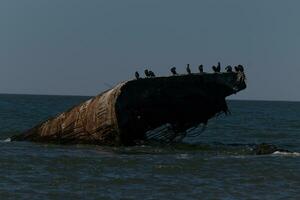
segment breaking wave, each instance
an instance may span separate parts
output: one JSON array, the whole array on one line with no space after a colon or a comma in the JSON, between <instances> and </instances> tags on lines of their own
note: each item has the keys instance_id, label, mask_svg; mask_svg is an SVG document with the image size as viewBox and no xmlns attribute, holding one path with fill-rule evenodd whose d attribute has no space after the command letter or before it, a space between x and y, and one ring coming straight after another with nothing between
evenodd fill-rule
<instances>
[{"instance_id":1,"label":"breaking wave","mask_svg":"<svg viewBox=\"0 0 300 200\"><path fill-rule=\"evenodd\" d=\"M272 154L275 155L290 156L300 156L300 153L298 152L288 152L276 151Z\"/></svg>"},{"instance_id":2,"label":"breaking wave","mask_svg":"<svg viewBox=\"0 0 300 200\"><path fill-rule=\"evenodd\" d=\"M6 138L8 139L0 140L0 143L6 143L11 142L11 138Z\"/></svg>"}]
</instances>

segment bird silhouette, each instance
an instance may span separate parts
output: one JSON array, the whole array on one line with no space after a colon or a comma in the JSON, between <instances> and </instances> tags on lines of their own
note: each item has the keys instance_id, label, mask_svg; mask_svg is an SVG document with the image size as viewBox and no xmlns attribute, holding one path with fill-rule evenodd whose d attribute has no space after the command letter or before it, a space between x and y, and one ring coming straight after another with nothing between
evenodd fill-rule
<instances>
[{"instance_id":1,"label":"bird silhouette","mask_svg":"<svg viewBox=\"0 0 300 200\"><path fill-rule=\"evenodd\" d=\"M173 75L177 75L176 68L177 67L172 67L170 70Z\"/></svg>"},{"instance_id":2,"label":"bird silhouette","mask_svg":"<svg viewBox=\"0 0 300 200\"><path fill-rule=\"evenodd\" d=\"M200 64L198 68L200 73L203 73L203 65L201 63L201 66Z\"/></svg>"},{"instance_id":3,"label":"bird silhouette","mask_svg":"<svg viewBox=\"0 0 300 200\"><path fill-rule=\"evenodd\" d=\"M221 71L221 65L219 61L218 64L216 68L218 73L219 72Z\"/></svg>"},{"instance_id":4,"label":"bird silhouette","mask_svg":"<svg viewBox=\"0 0 300 200\"><path fill-rule=\"evenodd\" d=\"M191 74L191 70L190 69L189 64L187 64L186 70L188 74Z\"/></svg>"},{"instance_id":5,"label":"bird silhouette","mask_svg":"<svg viewBox=\"0 0 300 200\"><path fill-rule=\"evenodd\" d=\"M244 72L244 67L242 65L238 65L238 68L240 72Z\"/></svg>"},{"instance_id":6,"label":"bird silhouette","mask_svg":"<svg viewBox=\"0 0 300 200\"><path fill-rule=\"evenodd\" d=\"M217 70L216 66L213 65L212 68L214 72L217 72Z\"/></svg>"},{"instance_id":7,"label":"bird silhouette","mask_svg":"<svg viewBox=\"0 0 300 200\"><path fill-rule=\"evenodd\" d=\"M151 77L155 77L155 76L154 72L150 70L149 73L150 78Z\"/></svg>"},{"instance_id":8,"label":"bird silhouette","mask_svg":"<svg viewBox=\"0 0 300 200\"><path fill-rule=\"evenodd\" d=\"M140 77L139 73L136 71L135 74L136 79L139 79Z\"/></svg>"},{"instance_id":9,"label":"bird silhouette","mask_svg":"<svg viewBox=\"0 0 300 200\"><path fill-rule=\"evenodd\" d=\"M229 65L224 69L228 72L232 72L232 67Z\"/></svg>"},{"instance_id":10,"label":"bird silhouette","mask_svg":"<svg viewBox=\"0 0 300 200\"><path fill-rule=\"evenodd\" d=\"M149 71L146 69L145 68L144 73L146 77L150 77Z\"/></svg>"},{"instance_id":11,"label":"bird silhouette","mask_svg":"<svg viewBox=\"0 0 300 200\"><path fill-rule=\"evenodd\" d=\"M238 66L234 66L235 72L239 72L240 70Z\"/></svg>"}]
</instances>

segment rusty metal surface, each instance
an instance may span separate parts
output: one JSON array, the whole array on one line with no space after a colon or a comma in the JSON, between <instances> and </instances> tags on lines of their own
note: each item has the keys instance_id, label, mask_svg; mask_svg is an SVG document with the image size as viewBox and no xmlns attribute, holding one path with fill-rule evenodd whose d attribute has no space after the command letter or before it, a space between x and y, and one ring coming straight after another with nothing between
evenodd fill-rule
<instances>
[{"instance_id":1,"label":"rusty metal surface","mask_svg":"<svg viewBox=\"0 0 300 200\"><path fill-rule=\"evenodd\" d=\"M111 89L79 105L74 107L67 111L53 118L46 121L27 131L21 135L15 136L14 140L27 140L41 142L52 142L64 144L65 143L84 143L107 144L109 145L118 141L118 125L116 120L115 107L115 103L123 83L122 83Z\"/></svg>"}]
</instances>

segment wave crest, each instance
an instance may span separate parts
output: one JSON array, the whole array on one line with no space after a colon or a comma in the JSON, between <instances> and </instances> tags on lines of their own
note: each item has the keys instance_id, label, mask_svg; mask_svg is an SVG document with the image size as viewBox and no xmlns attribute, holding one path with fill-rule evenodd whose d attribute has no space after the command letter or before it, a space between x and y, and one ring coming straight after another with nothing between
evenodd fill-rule
<instances>
[{"instance_id":1,"label":"wave crest","mask_svg":"<svg viewBox=\"0 0 300 200\"><path fill-rule=\"evenodd\" d=\"M0 140L1 143L6 143L11 142L11 138L6 138L8 139Z\"/></svg>"},{"instance_id":2,"label":"wave crest","mask_svg":"<svg viewBox=\"0 0 300 200\"><path fill-rule=\"evenodd\" d=\"M272 154L275 155L291 156L300 156L300 153L298 152L288 152L276 151Z\"/></svg>"}]
</instances>

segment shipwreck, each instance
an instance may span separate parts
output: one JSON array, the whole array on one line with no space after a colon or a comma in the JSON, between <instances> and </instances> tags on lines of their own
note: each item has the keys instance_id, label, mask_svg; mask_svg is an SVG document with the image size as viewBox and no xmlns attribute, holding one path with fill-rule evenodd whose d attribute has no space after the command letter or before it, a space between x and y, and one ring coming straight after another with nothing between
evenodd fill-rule
<instances>
[{"instance_id":1,"label":"shipwreck","mask_svg":"<svg viewBox=\"0 0 300 200\"><path fill-rule=\"evenodd\" d=\"M28 141L52 143L67 144L86 144L109 145L117 146L122 145L134 145L151 139L162 140L170 142L184 138L191 127L196 127L200 124L206 124L209 119L220 113L227 113L228 109L225 98L246 88L245 77L244 72L207 73L202 73L183 75L177 75L166 77L140 78L123 82L91 99L80 104L57 116L47 120L24 132L11 138L14 141Z\"/></svg>"}]
</instances>

